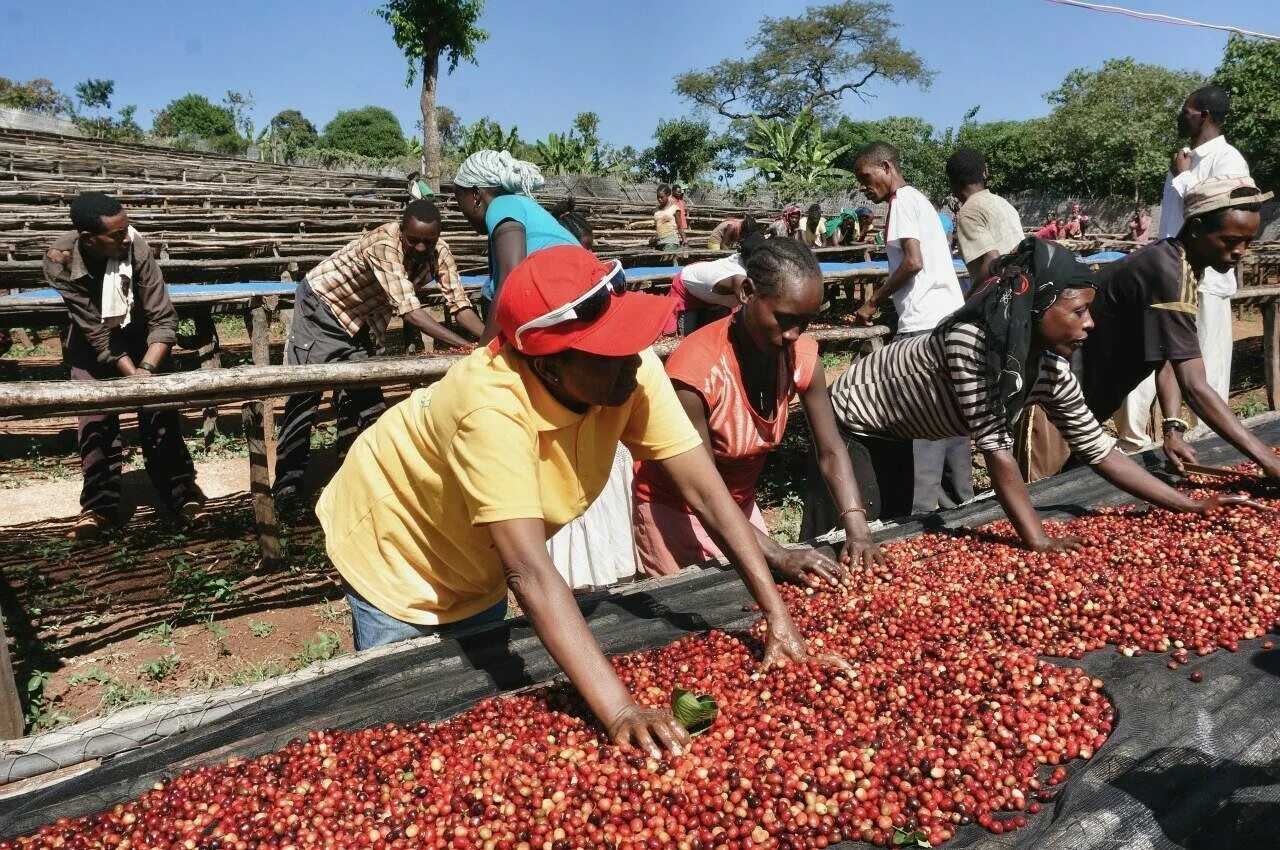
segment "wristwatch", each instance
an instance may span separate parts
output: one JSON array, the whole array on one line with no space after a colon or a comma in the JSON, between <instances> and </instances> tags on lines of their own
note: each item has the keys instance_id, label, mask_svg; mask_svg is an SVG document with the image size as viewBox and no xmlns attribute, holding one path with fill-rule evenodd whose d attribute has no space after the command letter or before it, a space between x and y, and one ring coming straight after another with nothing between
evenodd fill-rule
<instances>
[{"instance_id":1,"label":"wristwatch","mask_svg":"<svg viewBox=\"0 0 1280 850\"><path fill-rule=\"evenodd\" d=\"M152 374L156 374L157 370L156 366L145 361L140 361L137 368L144 370Z\"/></svg>"}]
</instances>

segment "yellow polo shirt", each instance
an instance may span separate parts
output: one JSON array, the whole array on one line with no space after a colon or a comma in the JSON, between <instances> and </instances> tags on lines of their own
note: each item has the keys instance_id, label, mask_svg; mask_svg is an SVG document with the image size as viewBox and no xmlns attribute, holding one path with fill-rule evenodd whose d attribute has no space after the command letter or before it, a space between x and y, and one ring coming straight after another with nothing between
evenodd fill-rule
<instances>
[{"instance_id":1,"label":"yellow polo shirt","mask_svg":"<svg viewBox=\"0 0 1280 850\"><path fill-rule=\"evenodd\" d=\"M619 441L639 460L662 460L699 447L700 439L677 398L660 361L651 349L643 352L636 392L620 407L593 407L579 415L556 401L524 361L507 347L495 354L484 346L453 366L438 384L413 392L357 438L337 474L323 491L316 508L330 558L347 582L377 608L402 621L425 625L457 622L495 605L507 592L503 567L485 524L510 519L542 518L549 536L583 513L604 488Z\"/></svg>"}]
</instances>

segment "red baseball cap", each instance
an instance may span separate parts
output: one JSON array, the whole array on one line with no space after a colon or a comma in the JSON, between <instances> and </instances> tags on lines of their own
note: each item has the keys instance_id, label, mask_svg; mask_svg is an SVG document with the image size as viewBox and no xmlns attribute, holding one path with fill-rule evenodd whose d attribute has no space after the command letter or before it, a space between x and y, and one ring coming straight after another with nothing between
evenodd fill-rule
<instances>
[{"instance_id":1,"label":"red baseball cap","mask_svg":"<svg viewBox=\"0 0 1280 850\"><path fill-rule=\"evenodd\" d=\"M545 326L529 328L517 335L519 329L548 315L607 283L618 270L617 263L603 261L587 250L575 245L559 245L535 252L520 263L503 282L496 307L499 331L498 344L509 343L523 353L531 355L549 355L572 349L604 356L629 356L640 352L656 341L672 310L672 302L666 297L627 291L617 294L610 291L604 311L590 321L571 318Z\"/></svg>"}]
</instances>

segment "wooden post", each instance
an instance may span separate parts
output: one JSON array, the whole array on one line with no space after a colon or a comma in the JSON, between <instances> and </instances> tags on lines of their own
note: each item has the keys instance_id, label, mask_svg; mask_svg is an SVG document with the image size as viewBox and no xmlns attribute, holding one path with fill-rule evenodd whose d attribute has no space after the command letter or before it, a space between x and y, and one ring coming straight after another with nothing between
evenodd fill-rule
<instances>
[{"instance_id":1,"label":"wooden post","mask_svg":"<svg viewBox=\"0 0 1280 850\"><path fill-rule=\"evenodd\" d=\"M279 569L282 565L282 556L279 538L279 526L271 491L264 426L266 405L261 401L251 401L242 405L242 421L249 453L250 471L250 490L258 539L263 567L268 570Z\"/></svg>"},{"instance_id":2,"label":"wooden post","mask_svg":"<svg viewBox=\"0 0 1280 850\"><path fill-rule=\"evenodd\" d=\"M23 737L24 719L7 643L7 638L3 625L2 611L0 614L0 740L11 740Z\"/></svg>"},{"instance_id":3,"label":"wooden post","mask_svg":"<svg viewBox=\"0 0 1280 850\"><path fill-rule=\"evenodd\" d=\"M1278 297L1272 297L1265 300L1261 306L1263 317L1263 340L1264 374L1267 402L1272 411L1280 409L1280 392L1277 387L1277 381L1280 381L1280 324L1277 320Z\"/></svg>"},{"instance_id":4,"label":"wooden post","mask_svg":"<svg viewBox=\"0 0 1280 850\"><path fill-rule=\"evenodd\" d=\"M195 328L198 345L199 369L203 371L221 369L220 346L210 307L197 312L194 317ZM218 406L204 407L202 433L205 448L210 447L217 432L218 418Z\"/></svg>"},{"instance_id":5,"label":"wooden post","mask_svg":"<svg viewBox=\"0 0 1280 850\"><path fill-rule=\"evenodd\" d=\"M269 331L271 310L278 304L278 298L255 296L245 314L246 328L250 336L252 361L257 367L270 365ZM268 400L264 407L263 422L266 440L264 450L269 458L274 459L276 441L274 427L274 400Z\"/></svg>"}]
</instances>

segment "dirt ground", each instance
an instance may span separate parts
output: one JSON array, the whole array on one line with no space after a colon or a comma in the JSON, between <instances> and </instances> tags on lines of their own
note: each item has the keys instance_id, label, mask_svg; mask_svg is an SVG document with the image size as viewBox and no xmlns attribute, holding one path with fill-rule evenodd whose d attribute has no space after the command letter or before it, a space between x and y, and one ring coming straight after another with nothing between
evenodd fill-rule
<instances>
[{"instance_id":1,"label":"dirt ground","mask_svg":"<svg viewBox=\"0 0 1280 850\"><path fill-rule=\"evenodd\" d=\"M99 543L75 546L66 536L78 510L79 472L74 452L74 421L0 423L0 601L32 732L172 695L260 681L351 650L349 615L309 503L282 512L286 568L268 573L260 567L247 494L247 460L237 436L222 439L207 452L195 438L199 416L186 414L201 485L210 497L212 519L199 529L183 529L152 506L153 495L143 469L132 459L124 476L126 502L133 514L123 531ZM794 415L786 443L770 457L759 498L771 531L782 540L795 538L808 439L803 417ZM1237 323L1232 402L1242 414L1262 412L1261 321L1255 313ZM24 377L61 377L55 339L35 353L19 352ZM313 472L316 482L326 480L335 462L320 430ZM246 356L245 340L223 332L229 362ZM829 382L843 370L848 359L829 356L823 363ZM228 405L222 421L230 427L238 422L238 410Z\"/></svg>"}]
</instances>

